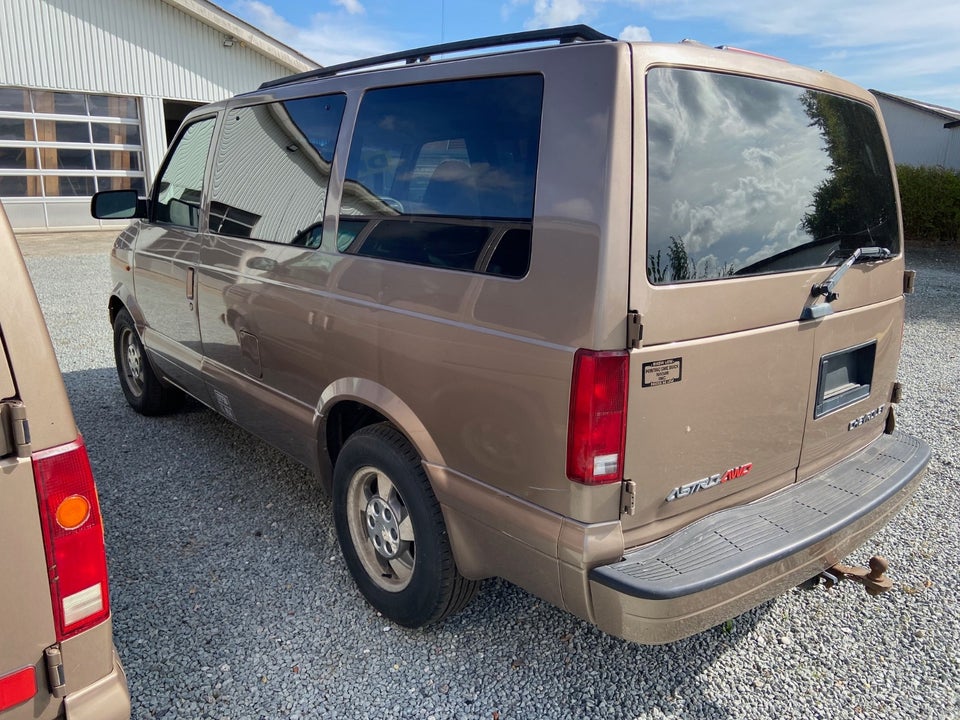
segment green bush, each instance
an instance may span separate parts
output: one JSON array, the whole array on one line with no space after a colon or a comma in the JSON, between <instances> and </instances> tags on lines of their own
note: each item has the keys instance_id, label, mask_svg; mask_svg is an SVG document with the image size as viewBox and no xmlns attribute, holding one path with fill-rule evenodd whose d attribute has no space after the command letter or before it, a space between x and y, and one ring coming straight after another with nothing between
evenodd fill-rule
<instances>
[{"instance_id":1,"label":"green bush","mask_svg":"<svg viewBox=\"0 0 960 720\"><path fill-rule=\"evenodd\" d=\"M898 164L897 170L902 209L905 239L909 242L923 241L956 242L960 237L960 174L941 167L920 167Z\"/></svg>"}]
</instances>

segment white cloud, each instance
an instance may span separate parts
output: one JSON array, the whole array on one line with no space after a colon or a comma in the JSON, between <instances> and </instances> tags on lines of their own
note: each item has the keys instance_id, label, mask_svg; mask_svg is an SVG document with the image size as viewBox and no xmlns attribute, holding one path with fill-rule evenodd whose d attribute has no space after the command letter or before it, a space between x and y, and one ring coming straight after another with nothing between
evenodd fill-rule
<instances>
[{"instance_id":1,"label":"white cloud","mask_svg":"<svg viewBox=\"0 0 960 720\"><path fill-rule=\"evenodd\" d=\"M835 0L806 0L802 3L774 3L767 0L715 0L705 3L694 0L634 0L636 5L654 12L658 17L674 19L717 19L730 26L750 32L788 36L806 36L818 39L824 47L858 47L902 42L906 38L929 41L941 38L952 43L960 30L960 15L950 2L930 2L914 4L907 8L901 0L874 0L867 2L837 4Z\"/></svg>"},{"instance_id":2,"label":"white cloud","mask_svg":"<svg viewBox=\"0 0 960 720\"><path fill-rule=\"evenodd\" d=\"M693 0L632 0L633 6L662 20L715 22L731 33L744 33L751 37L736 40L737 45L749 41L776 54L775 44L777 37L801 41L807 50L802 57L791 56L786 59L824 68L864 86L896 92L920 99L940 97L941 104L951 105L951 99L941 94L943 78L960 74L960 14L954 0L928 0L922 3L905 4L900 0L872 0L868 2L838 3L834 0L805 0L801 3L775 3L768 0L713 0L709 3Z\"/></svg>"},{"instance_id":3,"label":"white cloud","mask_svg":"<svg viewBox=\"0 0 960 720\"><path fill-rule=\"evenodd\" d=\"M589 15L588 4L597 4L584 0L534 0L533 5L534 15L525 24L528 29L554 27L575 24L581 22Z\"/></svg>"},{"instance_id":4,"label":"white cloud","mask_svg":"<svg viewBox=\"0 0 960 720\"><path fill-rule=\"evenodd\" d=\"M650 32L647 27L630 25L623 29L619 35L619 39L630 42L650 42L652 39Z\"/></svg>"},{"instance_id":5,"label":"white cloud","mask_svg":"<svg viewBox=\"0 0 960 720\"><path fill-rule=\"evenodd\" d=\"M363 14L365 13L365 9L359 0L333 0L334 4L343 8L351 15Z\"/></svg>"},{"instance_id":6,"label":"white cloud","mask_svg":"<svg viewBox=\"0 0 960 720\"><path fill-rule=\"evenodd\" d=\"M259 0L240 0L234 5L253 24L324 66L385 54L406 47L408 43L404 39L392 37L354 17L347 17L333 13L315 13L305 26L294 25L278 13L272 6ZM334 0L340 4L361 6L357 0Z\"/></svg>"}]
</instances>

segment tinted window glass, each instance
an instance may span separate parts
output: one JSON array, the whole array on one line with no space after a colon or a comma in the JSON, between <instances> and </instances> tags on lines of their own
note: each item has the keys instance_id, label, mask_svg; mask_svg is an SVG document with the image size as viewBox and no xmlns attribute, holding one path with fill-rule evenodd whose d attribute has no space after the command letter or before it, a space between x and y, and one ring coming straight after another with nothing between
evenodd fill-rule
<instances>
[{"instance_id":1,"label":"tinted window glass","mask_svg":"<svg viewBox=\"0 0 960 720\"><path fill-rule=\"evenodd\" d=\"M338 248L363 255L427 265L519 277L527 273L538 152L543 83L541 76L512 76L379 89L367 92L362 100L352 142L342 202Z\"/></svg>"},{"instance_id":2,"label":"tinted window glass","mask_svg":"<svg viewBox=\"0 0 960 720\"><path fill-rule=\"evenodd\" d=\"M814 90L750 78L699 71L659 68L647 73L649 174L647 271L651 283L666 283L749 275L839 263L857 247L880 246L898 252L899 233L894 192L889 163L877 118L868 105Z\"/></svg>"},{"instance_id":3,"label":"tinted window glass","mask_svg":"<svg viewBox=\"0 0 960 720\"><path fill-rule=\"evenodd\" d=\"M91 169L93 166L92 155L90 149L83 149L81 150L60 148L62 149L48 151L44 153L47 156L56 156L55 166L49 157L44 157L47 162L59 169Z\"/></svg>"},{"instance_id":4,"label":"tinted window glass","mask_svg":"<svg viewBox=\"0 0 960 720\"><path fill-rule=\"evenodd\" d=\"M31 109L29 91L24 89L8 87L0 87L0 111L29 112Z\"/></svg>"},{"instance_id":5,"label":"tinted window glass","mask_svg":"<svg viewBox=\"0 0 960 720\"><path fill-rule=\"evenodd\" d=\"M33 139L33 124L31 120L26 120L18 118L0 118L0 140L8 140L21 141Z\"/></svg>"},{"instance_id":6,"label":"tinted window glass","mask_svg":"<svg viewBox=\"0 0 960 720\"><path fill-rule=\"evenodd\" d=\"M155 218L158 222L166 222L196 229L199 223L199 214L203 185L203 179L206 161L214 126L214 118L209 118L191 124L180 137L156 185L154 206Z\"/></svg>"},{"instance_id":7,"label":"tinted window glass","mask_svg":"<svg viewBox=\"0 0 960 720\"><path fill-rule=\"evenodd\" d=\"M5 176L0 176L0 196L7 197L33 197L40 196L39 184L36 181L40 178L35 178L23 176Z\"/></svg>"},{"instance_id":8,"label":"tinted window glass","mask_svg":"<svg viewBox=\"0 0 960 720\"><path fill-rule=\"evenodd\" d=\"M103 123L92 122L91 127L93 142L99 144L141 145L139 126L135 124Z\"/></svg>"},{"instance_id":9,"label":"tinted window glass","mask_svg":"<svg viewBox=\"0 0 960 720\"><path fill-rule=\"evenodd\" d=\"M36 112L78 115L87 115L84 95L49 91L34 91L34 103Z\"/></svg>"},{"instance_id":10,"label":"tinted window glass","mask_svg":"<svg viewBox=\"0 0 960 720\"><path fill-rule=\"evenodd\" d=\"M6 147L0 146L0 169L34 169L38 167L36 151L36 148L14 147Z\"/></svg>"},{"instance_id":11,"label":"tinted window glass","mask_svg":"<svg viewBox=\"0 0 960 720\"><path fill-rule=\"evenodd\" d=\"M37 121L39 140L49 142L72 143L90 143L89 125L85 122L57 121Z\"/></svg>"},{"instance_id":12,"label":"tinted window glass","mask_svg":"<svg viewBox=\"0 0 960 720\"><path fill-rule=\"evenodd\" d=\"M125 177L116 176L112 177L97 177L98 190L112 190L131 189L136 190L139 196L145 196L146 192L144 179L141 177Z\"/></svg>"},{"instance_id":13,"label":"tinted window glass","mask_svg":"<svg viewBox=\"0 0 960 720\"><path fill-rule=\"evenodd\" d=\"M134 119L138 118L137 103L134 98L126 97L89 95L88 100L90 115L97 116L108 116Z\"/></svg>"},{"instance_id":14,"label":"tinted window glass","mask_svg":"<svg viewBox=\"0 0 960 720\"><path fill-rule=\"evenodd\" d=\"M44 185L44 192L47 197L65 197L92 196L96 191L94 177L84 176L62 176L48 175L43 177Z\"/></svg>"},{"instance_id":15,"label":"tinted window glass","mask_svg":"<svg viewBox=\"0 0 960 720\"><path fill-rule=\"evenodd\" d=\"M344 95L308 98L232 110L225 120L215 160L211 208L210 230L221 234L316 247L320 241L322 220L334 150L345 103Z\"/></svg>"},{"instance_id":16,"label":"tinted window glass","mask_svg":"<svg viewBox=\"0 0 960 720\"><path fill-rule=\"evenodd\" d=\"M98 170L111 170L138 171L142 170L141 155L139 152L122 150L94 150L95 163Z\"/></svg>"}]
</instances>

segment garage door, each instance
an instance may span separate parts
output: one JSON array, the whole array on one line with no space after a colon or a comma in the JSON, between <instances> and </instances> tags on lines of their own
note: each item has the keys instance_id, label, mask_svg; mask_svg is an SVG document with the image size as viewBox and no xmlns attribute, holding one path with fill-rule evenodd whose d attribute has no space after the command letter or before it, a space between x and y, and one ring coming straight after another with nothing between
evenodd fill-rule
<instances>
[{"instance_id":1,"label":"garage door","mask_svg":"<svg viewBox=\"0 0 960 720\"><path fill-rule=\"evenodd\" d=\"M0 193L15 229L49 229L73 227L98 227L89 214L89 197L99 190L134 188L145 195L144 168L140 114L136 98L7 87L0 87Z\"/></svg>"}]
</instances>

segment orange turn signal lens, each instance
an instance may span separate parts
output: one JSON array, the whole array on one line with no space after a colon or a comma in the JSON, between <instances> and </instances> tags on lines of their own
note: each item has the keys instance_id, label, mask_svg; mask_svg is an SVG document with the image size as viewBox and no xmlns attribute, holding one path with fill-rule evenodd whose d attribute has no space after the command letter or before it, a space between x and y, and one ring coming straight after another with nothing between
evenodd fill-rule
<instances>
[{"instance_id":1,"label":"orange turn signal lens","mask_svg":"<svg viewBox=\"0 0 960 720\"><path fill-rule=\"evenodd\" d=\"M80 495L73 495L64 499L59 505L56 510L56 519L58 524L65 530L72 530L77 528L84 524L89 517L91 508L89 501L84 497Z\"/></svg>"}]
</instances>

